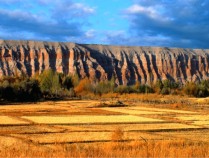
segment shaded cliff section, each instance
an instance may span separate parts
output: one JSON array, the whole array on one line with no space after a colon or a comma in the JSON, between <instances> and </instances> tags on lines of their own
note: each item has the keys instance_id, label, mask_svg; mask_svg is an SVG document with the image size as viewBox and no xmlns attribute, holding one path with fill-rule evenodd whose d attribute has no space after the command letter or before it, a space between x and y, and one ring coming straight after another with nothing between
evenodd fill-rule
<instances>
[{"instance_id":1,"label":"shaded cliff section","mask_svg":"<svg viewBox=\"0 0 209 158\"><path fill-rule=\"evenodd\" d=\"M25 74L32 76L37 73L39 74L45 70L50 68L58 72L66 74L78 74L81 79L87 77L94 81L100 81L109 80L114 77L117 85L132 85L138 81L142 84L149 84L158 80L163 80L167 79L184 83L187 81L198 81L209 78L209 49L184 49L178 48L156 47L137 47L117 46L95 45L88 45L72 43L52 42L26 41L10 41L0 40L0 76L11 76Z\"/></svg>"}]
</instances>

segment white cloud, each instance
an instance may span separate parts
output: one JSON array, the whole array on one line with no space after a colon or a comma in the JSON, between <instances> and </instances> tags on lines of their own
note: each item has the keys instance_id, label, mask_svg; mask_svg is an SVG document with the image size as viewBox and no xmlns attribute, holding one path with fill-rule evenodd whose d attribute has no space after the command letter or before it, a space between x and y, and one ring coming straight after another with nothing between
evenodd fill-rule
<instances>
[{"instance_id":1,"label":"white cloud","mask_svg":"<svg viewBox=\"0 0 209 158\"><path fill-rule=\"evenodd\" d=\"M86 31L85 34L86 38L91 38L95 37L95 35L96 31L93 29Z\"/></svg>"},{"instance_id":2,"label":"white cloud","mask_svg":"<svg viewBox=\"0 0 209 158\"><path fill-rule=\"evenodd\" d=\"M94 8L83 3L78 3L72 0L29 0L0 0L0 15L1 19L0 26L0 38L7 39L38 39L57 41L65 41L69 39L76 41L87 39L93 39L94 35L94 31L89 29L90 24L88 18L91 15L95 12L95 8ZM32 8L28 9L23 8L28 5L32 5ZM15 3L14 7L11 5ZM87 28L90 31L86 31Z\"/></svg>"},{"instance_id":3,"label":"white cloud","mask_svg":"<svg viewBox=\"0 0 209 158\"><path fill-rule=\"evenodd\" d=\"M125 11L129 14L144 14L154 19L160 19L161 15L160 12L161 6L150 6L148 7L142 6L138 4L135 4L131 6Z\"/></svg>"},{"instance_id":4,"label":"white cloud","mask_svg":"<svg viewBox=\"0 0 209 158\"><path fill-rule=\"evenodd\" d=\"M73 6L72 4L70 8L75 9L81 10L82 12L90 14L95 12L95 8L90 7L85 5L81 3L74 3Z\"/></svg>"},{"instance_id":5,"label":"white cloud","mask_svg":"<svg viewBox=\"0 0 209 158\"><path fill-rule=\"evenodd\" d=\"M93 14L94 12L95 14L95 8L89 6L83 3L74 3L71 1L65 1L67 0L59 2L58 2L53 5L55 5L52 10L53 12L53 16L56 18L67 20L71 18L83 18ZM83 19L83 21L85 21L88 19Z\"/></svg>"},{"instance_id":6,"label":"white cloud","mask_svg":"<svg viewBox=\"0 0 209 158\"><path fill-rule=\"evenodd\" d=\"M125 17L130 23L129 35L132 37L137 37L143 38L143 41L139 41L138 40L139 44L145 42L146 45L152 44L157 45L161 45L174 47L208 48L209 35L208 31L209 21L209 14L208 9L209 5L209 1L205 0L160 0L156 1L150 0L135 0L135 4L131 6L125 10Z\"/></svg>"},{"instance_id":7,"label":"white cloud","mask_svg":"<svg viewBox=\"0 0 209 158\"><path fill-rule=\"evenodd\" d=\"M167 5L166 6L167 1L166 3L161 2L157 3L153 1L148 1L142 0L143 2L142 4L140 3L133 4L132 6L128 7L125 11L126 15L124 16L127 17L127 15L129 19L132 19L133 16L144 16L154 20L163 22L164 23L168 23L174 20L174 19L170 14L170 12ZM146 1L147 3L147 4L145 3ZM152 2L154 3L151 3Z\"/></svg>"},{"instance_id":8,"label":"white cloud","mask_svg":"<svg viewBox=\"0 0 209 158\"><path fill-rule=\"evenodd\" d=\"M148 7L144 7L140 5L136 4L135 4L131 6L127 9L128 12L132 14L141 13L147 13L152 12L153 9L150 7L146 8Z\"/></svg>"}]
</instances>

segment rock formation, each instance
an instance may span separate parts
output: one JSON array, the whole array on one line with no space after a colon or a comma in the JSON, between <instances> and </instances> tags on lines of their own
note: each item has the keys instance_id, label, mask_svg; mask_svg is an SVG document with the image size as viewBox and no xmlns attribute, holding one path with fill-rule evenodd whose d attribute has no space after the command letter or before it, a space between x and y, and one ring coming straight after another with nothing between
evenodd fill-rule
<instances>
[{"instance_id":1,"label":"rock formation","mask_svg":"<svg viewBox=\"0 0 209 158\"><path fill-rule=\"evenodd\" d=\"M209 50L197 49L184 49L178 48L156 47L137 47L117 46L95 45L90 45L70 43L54 42L23 41L10 41L0 40L0 76L10 76L22 74L26 74L32 76L36 73L40 73L44 70L50 68L58 72L66 74L74 74L76 73L82 78L88 77L92 80L110 80L114 76L117 84L130 85L138 81L143 84L148 84L155 81L168 79L184 83L187 81L196 81L209 78Z\"/></svg>"}]
</instances>

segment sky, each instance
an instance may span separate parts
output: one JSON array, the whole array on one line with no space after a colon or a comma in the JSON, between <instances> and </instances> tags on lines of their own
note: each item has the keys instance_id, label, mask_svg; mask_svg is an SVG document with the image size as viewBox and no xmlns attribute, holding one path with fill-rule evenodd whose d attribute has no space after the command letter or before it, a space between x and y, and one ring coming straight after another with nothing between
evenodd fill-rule
<instances>
[{"instance_id":1,"label":"sky","mask_svg":"<svg viewBox=\"0 0 209 158\"><path fill-rule=\"evenodd\" d=\"M193 48L209 48L209 0L0 0L0 39L21 40L57 41L62 42L73 42L87 44L100 44L117 45L140 46L161 46L170 47Z\"/></svg>"}]
</instances>

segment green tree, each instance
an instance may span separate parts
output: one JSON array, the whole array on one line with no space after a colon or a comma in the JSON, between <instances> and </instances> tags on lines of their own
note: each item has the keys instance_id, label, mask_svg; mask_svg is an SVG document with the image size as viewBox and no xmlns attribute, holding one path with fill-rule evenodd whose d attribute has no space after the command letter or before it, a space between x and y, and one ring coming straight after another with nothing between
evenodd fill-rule
<instances>
[{"instance_id":1,"label":"green tree","mask_svg":"<svg viewBox=\"0 0 209 158\"><path fill-rule=\"evenodd\" d=\"M43 93L44 92L50 92L51 88L53 85L53 80L52 82L54 74L52 70L50 69L48 70L44 70L42 74L38 77L40 77L40 87Z\"/></svg>"},{"instance_id":2,"label":"green tree","mask_svg":"<svg viewBox=\"0 0 209 158\"><path fill-rule=\"evenodd\" d=\"M111 90L111 92L113 92L115 88L115 84L116 86L115 82L115 78L114 74L113 74L110 81L109 82Z\"/></svg>"},{"instance_id":3,"label":"green tree","mask_svg":"<svg viewBox=\"0 0 209 158\"><path fill-rule=\"evenodd\" d=\"M56 97L58 93L61 89L60 77L59 76L57 73L50 69L49 70L45 70L40 76L40 87L42 92L46 94L50 94L54 95L55 93Z\"/></svg>"},{"instance_id":4,"label":"green tree","mask_svg":"<svg viewBox=\"0 0 209 158\"><path fill-rule=\"evenodd\" d=\"M57 98L59 92L61 91L61 85L59 75L56 73L54 73L52 80L52 85L51 90L52 94L55 94Z\"/></svg>"}]
</instances>

